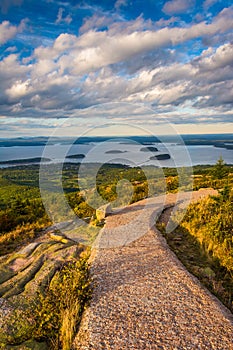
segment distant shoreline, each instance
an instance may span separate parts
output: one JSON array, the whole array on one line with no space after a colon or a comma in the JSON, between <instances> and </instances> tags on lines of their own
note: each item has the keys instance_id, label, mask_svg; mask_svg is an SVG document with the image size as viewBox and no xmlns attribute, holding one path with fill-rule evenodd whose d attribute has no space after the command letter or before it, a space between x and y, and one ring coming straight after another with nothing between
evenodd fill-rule
<instances>
[{"instance_id":1,"label":"distant shoreline","mask_svg":"<svg viewBox=\"0 0 233 350\"><path fill-rule=\"evenodd\" d=\"M155 143L171 143L182 144L178 137L182 138L184 145L199 146L207 146L207 145L216 147L229 149L233 149L233 134L229 133L230 134L211 134L197 135L199 134L191 135L177 135L145 136L128 136L123 137L117 136L107 136L85 137L79 137L75 138L67 137L68 138L60 137L56 137L52 138L46 137L18 138L7 139L0 138L0 147L15 147L38 146L55 145L58 143L62 145L83 144L87 144L111 141L115 141L121 144L131 144L152 145Z\"/></svg>"},{"instance_id":2,"label":"distant shoreline","mask_svg":"<svg viewBox=\"0 0 233 350\"><path fill-rule=\"evenodd\" d=\"M68 162L76 164L81 163L115 163L126 164L133 167L137 165L153 165L159 167L181 167L208 164L215 164L221 155L225 163L229 164L233 164L233 134L228 135L207 135L206 137L201 135L193 135L183 136L184 143L172 136L163 137L162 142L154 137L138 136L128 138L127 145L118 137L109 139L105 137L93 137L89 138L85 137L77 140L72 145L72 138L52 138L47 145L48 138L12 139L0 139L0 167L3 168L22 164L27 165L40 163L51 164L63 163L68 165ZM165 158L164 154L170 154Z\"/></svg>"},{"instance_id":3,"label":"distant shoreline","mask_svg":"<svg viewBox=\"0 0 233 350\"><path fill-rule=\"evenodd\" d=\"M2 161L0 161L0 165L14 165L28 164L44 162L50 162L51 160L52 159L41 157L36 157L34 158L17 159L12 160Z\"/></svg>"}]
</instances>

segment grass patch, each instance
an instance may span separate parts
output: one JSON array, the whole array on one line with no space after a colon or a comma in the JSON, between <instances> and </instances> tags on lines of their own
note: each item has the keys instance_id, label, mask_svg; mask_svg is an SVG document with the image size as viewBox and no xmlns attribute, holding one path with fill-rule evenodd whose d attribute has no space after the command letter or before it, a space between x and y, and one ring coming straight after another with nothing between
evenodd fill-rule
<instances>
[{"instance_id":1,"label":"grass patch","mask_svg":"<svg viewBox=\"0 0 233 350\"><path fill-rule=\"evenodd\" d=\"M40 295L40 302L37 308L37 313L36 320L37 324L34 336L37 340L46 340L50 348L54 350L68 350L70 349L75 336L85 307L91 296L91 279L89 273L89 268L88 259L90 254L90 250L87 250L81 253L79 260L74 259L74 260L66 264L58 271L55 274L45 293Z\"/></svg>"},{"instance_id":2,"label":"grass patch","mask_svg":"<svg viewBox=\"0 0 233 350\"><path fill-rule=\"evenodd\" d=\"M233 312L232 294L233 288L233 279L231 273L223 266L221 264L218 258L214 257L210 252L206 251L195 236L191 235L187 229L179 227L172 232L167 233L165 229L165 225L163 221L163 213L157 222L156 226L165 238L169 246L186 268L190 272L198 278L203 285L215 295Z\"/></svg>"},{"instance_id":3,"label":"grass patch","mask_svg":"<svg viewBox=\"0 0 233 350\"><path fill-rule=\"evenodd\" d=\"M13 252L20 247L30 242L33 242L36 237L37 237L44 233L41 231L51 223L49 220L47 222L42 220L41 222L33 223L28 223L22 226L20 226L20 225L13 230L4 234L3 233L0 237L0 256L2 256Z\"/></svg>"}]
</instances>

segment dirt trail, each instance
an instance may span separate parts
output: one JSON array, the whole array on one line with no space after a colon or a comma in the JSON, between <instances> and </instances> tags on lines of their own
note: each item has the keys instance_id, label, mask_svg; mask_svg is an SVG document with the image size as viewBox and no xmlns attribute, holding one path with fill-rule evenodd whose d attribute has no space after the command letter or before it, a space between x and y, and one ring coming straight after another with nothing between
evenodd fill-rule
<instances>
[{"instance_id":1,"label":"dirt trail","mask_svg":"<svg viewBox=\"0 0 233 350\"><path fill-rule=\"evenodd\" d=\"M92 272L95 282L93 297L90 306L85 312L80 329L74 343L74 349L92 349L96 350L107 349L123 350L168 349L176 350L193 349L203 349L229 350L233 349L233 325L232 314L193 277L186 270L169 248L161 235L151 224L156 217L161 211L164 198L158 197L142 201L128 207L122 212L112 215L107 218L105 227L97 243L98 248L93 250L92 257ZM192 201L211 193L207 190L192 193ZM166 204L172 204L176 198L173 194L166 199ZM180 200L187 200L188 194L181 195Z\"/></svg>"}]
</instances>

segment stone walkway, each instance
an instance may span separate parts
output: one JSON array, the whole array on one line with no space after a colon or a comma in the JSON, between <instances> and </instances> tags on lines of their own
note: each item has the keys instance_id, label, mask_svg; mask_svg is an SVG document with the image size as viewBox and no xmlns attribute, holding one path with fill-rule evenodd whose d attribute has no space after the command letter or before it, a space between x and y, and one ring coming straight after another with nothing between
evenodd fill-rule
<instances>
[{"instance_id":1,"label":"stone walkway","mask_svg":"<svg viewBox=\"0 0 233 350\"><path fill-rule=\"evenodd\" d=\"M233 349L233 323L232 314L213 296L200 284L196 278L189 274L168 247L164 239L152 224L161 211L164 197L158 197L139 202L126 208L123 212L109 216L97 244L98 249L94 249L92 255L92 272L95 282L95 286L91 303L84 315L79 332L74 342L74 349L86 349L101 350L106 349L122 350L126 349L135 350L156 349L179 350L189 349L212 350L228 350ZM193 193L192 201L209 194L208 190ZM176 200L173 194L166 199L166 204L171 204ZM180 199L187 200L188 196L187 192Z\"/></svg>"}]
</instances>

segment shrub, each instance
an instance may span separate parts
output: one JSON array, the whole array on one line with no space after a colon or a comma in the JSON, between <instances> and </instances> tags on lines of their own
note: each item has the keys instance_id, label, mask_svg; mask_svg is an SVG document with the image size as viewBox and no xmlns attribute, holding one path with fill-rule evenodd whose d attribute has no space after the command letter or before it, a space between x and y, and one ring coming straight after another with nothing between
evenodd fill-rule
<instances>
[{"instance_id":1,"label":"shrub","mask_svg":"<svg viewBox=\"0 0 233 350\"><path fill-rule=\"evenodd\" d=\"M81 319L81 315L87 302L90 298L91 292L88 259L90 252L86 251L81 254L79 260L75 260L64 265L61 270L56 273L46 291L45 295L40 295L40 303L37 310L37 328L35 338L41 340L47 340L53 350L59 349L66 350L70 349L79 323Z\"/></svg>"},{"instance_id":2,"label":"shrub","mask_svg":"<svg viewBox=\"0 0 233 350\"><path fill-rule=\"evenodd\" d=\"M200 201L189 206L183 221L182 220L181 226L189 231L192 235L196 237L205 250L218 259L222 265L231 273L233 273L233 226L232 222L233 216L233 205L230 188L224 188L222 192L217 196L215 196Z\"/></svg>"}]
</instances>

